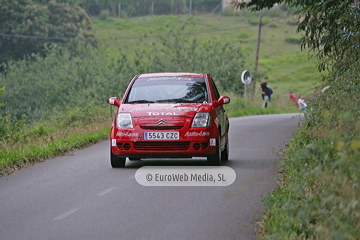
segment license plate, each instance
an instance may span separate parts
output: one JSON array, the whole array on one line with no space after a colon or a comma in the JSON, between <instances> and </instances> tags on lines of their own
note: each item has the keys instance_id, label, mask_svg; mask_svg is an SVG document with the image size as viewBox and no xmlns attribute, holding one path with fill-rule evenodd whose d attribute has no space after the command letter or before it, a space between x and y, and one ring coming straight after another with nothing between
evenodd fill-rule
<instances>
[{"instance_id":1,"label":"license plate","mask_svg":"<svg viewBox=\"0 0 360 240\"><path fill-rule=\"evenodd\" d=\"M179 140L179 132L145 132L144 135L144 139L147 140Z\"/></svg>"}]
</instances>

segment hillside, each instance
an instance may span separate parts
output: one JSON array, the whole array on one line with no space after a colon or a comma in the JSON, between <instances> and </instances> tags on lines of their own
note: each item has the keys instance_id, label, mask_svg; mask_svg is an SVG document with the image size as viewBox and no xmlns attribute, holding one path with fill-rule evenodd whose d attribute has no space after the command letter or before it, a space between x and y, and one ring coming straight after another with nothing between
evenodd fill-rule
<instances>
[{"instance_id":1,"label":"hillside","mask_svg":"<svg viewBox=\"0 0 360 240\"><path fill-rule=\"evenodd\" d=\"M145 17L121 19L109 17L103 20L99 19L92 19L93 26L101 39L101 43L106 46L109 56L116 57L119 48L125 51L128 55L132 56L134 52L144 48L152 48L157 45L157 36L162 36L168 34L170 29L174 28L191 18L191 25L187 25L183 33L193 39L204 42L214 39L229 43L235 47L240 48L244 55L245 65L246 69L253 71L254 67L258 29L257 23L258 19L258 14L244 11L236 14L220 15L173 16L149 16ZM299 94L304 93L312 94L310 90L321 78L313 61L309 60L307 53L300 50L299 41L301 36L296 30L296 26L294 26L295 17L288 16L289 12L278 9L267 10L263 14L263 26L261 32L261 39L258 72L269 77L271 85L275 91L274 97L279 97L283 93L293 91ZM245 69L239 69L240 72Z\"/></svg>"}]
</instances>

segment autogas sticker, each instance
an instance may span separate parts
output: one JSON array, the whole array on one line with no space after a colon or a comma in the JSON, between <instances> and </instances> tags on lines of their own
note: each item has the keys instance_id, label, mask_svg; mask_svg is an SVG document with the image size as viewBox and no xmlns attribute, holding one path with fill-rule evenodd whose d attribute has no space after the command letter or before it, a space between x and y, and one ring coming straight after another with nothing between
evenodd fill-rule
<instances>
[{"instance_id":1,"label":"autogas sticker","mask_svg":"<svg viewBox=\"0 0 360 240\"><path fill-rule=\"evenodd\" d=\"M112 139L112 146L117 146L116 143L116 139Z\"/></svg>"},{"instance_id":2,"label":"autogas sticker","mask_svg":"<svg viewBox=\"0 0 360 240\"><path fill-rule=\"evenodd\" d=\"M210 136L210 132L206 132L200 131L201 132L196 132L192 131L194 132L185 132L187 133L183 136L188 137L195 137L206 136Z\"/></svg>"},{"instance_id":3,"label":"autogas sticker","mask_svg":"<svg viewBox=\"0 0 360 240\"><path fill-rule=\"evenodd\" d=\"M216 139L212 138L210 140L210 146L216 146Z\"/></svg>"},{"instance_id":4,"label":"autogas sticker","mask_svg":"<svg viewBox=\"0 0 360 240\"><path fill-rule=\"evenodd\" d=\"M135 132L117 132L116 136L121 137L138 137L139 135L139 133Z\"/></svg>"}]
</instances>

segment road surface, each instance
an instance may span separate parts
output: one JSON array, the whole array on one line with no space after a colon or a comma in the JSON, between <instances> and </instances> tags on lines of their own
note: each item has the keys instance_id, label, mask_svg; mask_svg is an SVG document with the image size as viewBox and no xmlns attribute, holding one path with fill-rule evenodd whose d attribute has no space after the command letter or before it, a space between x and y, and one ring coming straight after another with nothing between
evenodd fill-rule
<instances>
[{"instance_id":1,"label":"road surface","mask_svg":"<svg viewBox=\"0 0 360 240\"><path fill-rule=\"evenodd\" d=\"M135 178L136 171L142 166L206 166L205 159L159 161L153 160L127 162L125 169L112 169L110 165L108 140L65 156L43 162L4 177L0 178L0 239L5 240L14 239L18 240L23 239L47 240L52 239L157 239L256 239L255 222L261 219L263 208L262 198L275 188L277 179L276 154L290 138L299 123L299 114L282 114L278 115L248 116L230 119L230 154L229 161L223 164L233 169L236 173L236 179L230 186L182 186L152 187L140 185Z\"/></svg>"}]
</instances>

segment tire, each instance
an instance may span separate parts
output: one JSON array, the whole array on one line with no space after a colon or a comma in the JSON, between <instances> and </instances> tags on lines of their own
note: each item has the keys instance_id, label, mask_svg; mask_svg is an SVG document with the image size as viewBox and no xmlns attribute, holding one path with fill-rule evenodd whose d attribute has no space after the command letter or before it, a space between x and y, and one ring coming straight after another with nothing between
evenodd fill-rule
<instances>
[{"instance_id":1,"label":"tire","mask_svg":"<svg viewBox=\"0 0 360 240\"><path fill-rule=\"evenodd\" d=\"M219 133L216 143L216 151L214 155L207 157L207 161L209 165L214 166L221 166L221 161L222 157L220 147L220 133Z\"/></svg>"},{"instance_id":2,"label":"tire","mask_svg":"<svg viewBox=\"0 0 360 240\"><path fill-rule=\"evenodd\" d=\"M229 155L229 141L228 136L227 138L224 150L221 152L221 161L228 161Z\"/></svg>"},{"instance_id":3,"label":"tire","mask_svg":"<svg viewBox=\"0 0 360 240\"><path fill-rule=\"evenodd\" d=\"M119 157L113 154L111 149L110 147L110 152L111 166L114 168L121 168L125 167L126 157Z\"/></svg>"}]
</instances>

